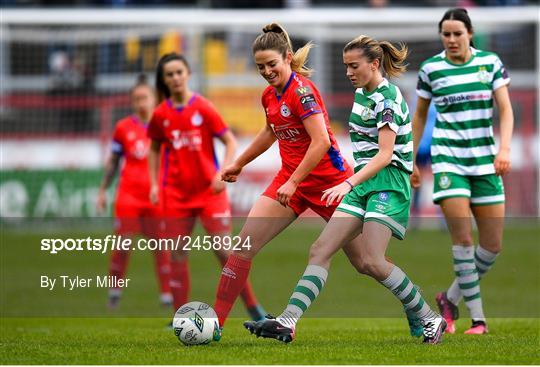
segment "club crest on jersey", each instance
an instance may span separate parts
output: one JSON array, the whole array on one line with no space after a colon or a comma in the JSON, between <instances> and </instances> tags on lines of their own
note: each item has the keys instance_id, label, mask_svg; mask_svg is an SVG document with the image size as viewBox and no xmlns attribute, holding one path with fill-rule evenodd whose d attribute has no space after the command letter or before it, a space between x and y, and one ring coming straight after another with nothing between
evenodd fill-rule
<instances>
[{"instance_id":1,"label":"club crest on jersey","mask_svg":"<svg viewBox=\"0 0 540 367\"><path fill-rule=\"evenodd\" d=\"M363 121L366 121L372 118L372 111L368 108L364 107L361 113L361 117Z\"/></svg>"},{"instance_id":2,"label":"club crest on jersey","mask_svg":"<svg viewBox=\"0 0 540 367\"><path fill-rule=\"evenodd\" d=\"M163 125L164 127L168 127L170 124L170 123L168 119L167 119L163 121Z\"/></svg>"},{"instance_id":3,"label":"club crest on jersey","mask_svg":"<svg viewBox=\"0 0 540 367\"><path fill-rule=\"evenodd\" d=\"M490 78L490 74L489 73L484 66L483 66L479 68L478 77L479 81L484 84L488 83Z\"/></svg>"},{"instance_id":4,"label":"club crest on jersey","mask_svg":"<svg viewBox=\"0 0 540 367\"><path fill-rule=\"evenodd\" d=\"M196 127L201 126L201 125L203 122L203 118L199 112L198 111L192 116L191 121L192 125Z\"/></svg>"},{"instance_id":5,"label":"club crest on jersey","mask_svg":"<svg viewBox=\"0 0 540 367\"><path fill-rule=\"evenodd\" d=\"M439 181L439 187L443 189L445 189L449 188L451 184L451 180L450 177L445 174L444 174L440 176Z\"/></svg>"},{"instance_id":6,"label":"club crest on jersey","mask_svg":"<svg viewBox=\"0 0 540 367\"><path fill-rule=\"evenodd\" d=\"M280 112L283 117L289 117L291 114L291 112L287 105L285 103L283 104L282 104L280 108Z\"/></svg>"}]
</instances>

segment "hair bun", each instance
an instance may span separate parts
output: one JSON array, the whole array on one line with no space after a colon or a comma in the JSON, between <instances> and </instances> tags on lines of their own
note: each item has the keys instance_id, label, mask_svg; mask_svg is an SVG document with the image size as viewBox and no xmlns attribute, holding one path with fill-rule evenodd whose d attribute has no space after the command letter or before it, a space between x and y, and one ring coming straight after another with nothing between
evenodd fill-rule
<instances>
[{"instance_id":1,"label":"hair bun","mask_svg":"<svg viewBox=\"0 0 540 367\"><path fill-rule=\"evenodd\" d=\"M284 32L283 31L282 27L275 23L272 23L267 25L263 28L263 32L265 33L269 33L271 32L280 34Z\"/></svg>"}]
</instances>

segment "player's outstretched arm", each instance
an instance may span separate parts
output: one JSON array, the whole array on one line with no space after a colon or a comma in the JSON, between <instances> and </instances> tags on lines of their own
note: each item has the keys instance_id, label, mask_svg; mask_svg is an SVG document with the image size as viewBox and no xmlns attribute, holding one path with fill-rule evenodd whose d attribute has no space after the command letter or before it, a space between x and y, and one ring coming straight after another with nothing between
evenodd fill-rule
<instances>
[{"instance_id":1,"label":"player's outstretched arm","mask_svg":"<svg viewBox=\"0 0 540 367\"><path fill-rule=\"evenodd\" d=\"M222 162L222 167L228 167L233 160L236 152L237 144L236 138L232 132L229 130L219 137L220 141L225 145L225 150ZM222 170L219 170L215 176L212 182L212 191L217 194L225 189L225 184L222 179Z\"/></svg>"},{"instance_id":2,"label":"player's outstretched arm","mask_svg":"<svg viewBox=\"0 0 540 367\"><path fill-rule=\"evenodd\" d=\"M234 162L229 165L224 167L222 171L222 180L229 182L236 182L237 178L244 166L248 164L270 148L276 139L275 135L269 126L265 124L265 127L259 132L255 138L246 149Z\"/></svg>"}]
</instances>

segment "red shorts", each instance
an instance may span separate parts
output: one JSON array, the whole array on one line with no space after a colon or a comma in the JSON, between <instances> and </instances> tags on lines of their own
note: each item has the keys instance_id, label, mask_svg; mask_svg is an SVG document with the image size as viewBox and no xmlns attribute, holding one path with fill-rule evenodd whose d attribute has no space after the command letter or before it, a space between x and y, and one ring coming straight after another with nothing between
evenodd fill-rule
<instances>
[{"instance_id":1,"label":"red shorts","mask_svg":"<svg viewBox=\"0 0 540 367\"><path fill-rule=\"evenodd\" d=\"M227 192L224 191L218 194L210 195L203 205L197 204L197 206L193 206L185 202L175 202L165 199L164 210L165 223L162 234L165 238L173 238L182 235L190 235L193 230L197 217L200 218L202 225L208 234L227 234L231 233L232 227L230 206Z\"/></svg>"},{"instance_id":2,"label":"red shorts","mask_svg":"<svg viewBox=\"0 0 540 367\"><path fill-rule=\"evenodd\" d=\"M333 214L339 203L334 203L330 206L327 207L325 202L321 201L321 197L323 193L322 190L306 190L298 189L291 198L288 205L299 217L306 209L311 209L325 220L328 221ZM263 193L262 195L266 196L274 200L277 200L277 191L289 178L278 174ZM336 185L342 182L340 181L336 181Z\"/></svg>"},{"instance_id":3,"label":"red shorts","mask_svg":"<svg viewBox=\"0 0 540 367\"><path fill-rule=\"evenodd\" d=\"M120 192L117 197L115 204L115 222L114 226L116 234L131 235L141 234L148 237L156 237L159 232L161 211L159 206L152 205L149 200L143 200L127 193Z\"/></svg>"}]
</instances>

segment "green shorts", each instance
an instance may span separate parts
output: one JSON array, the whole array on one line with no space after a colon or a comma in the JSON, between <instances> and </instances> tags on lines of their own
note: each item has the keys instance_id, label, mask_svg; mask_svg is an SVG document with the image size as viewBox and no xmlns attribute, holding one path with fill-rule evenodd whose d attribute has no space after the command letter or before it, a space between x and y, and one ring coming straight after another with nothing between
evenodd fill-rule
<instances>
[{"instance_id":1,"label":"green shorts","mask_svg":"<svg viewBox=\"0 0 540 367\"><path fill-rule=\"evenodd\" d=\"M491 205L503 203L505 202L504 188L502 178L493 174L474 176L465 176L449 172L437 173L434 176L433 202L437 204L444 199L456 197L465 197L470 199L470 205Z\"/></svg>"},{"instance_id":2,"label":"green shorts","mask_svg":"<svg viewBox=\"0 0 540 367\"><path fill-rule=\"evenodd\" d=\"M336 210L350 214L360 218L365 222L374 221L381 223L391 229L393 236L401 240L404 239L405 233L408 225L410 204L410 187L409 174L393 166L387 166L373 177L361 184L354 187L342 200Z\"/></svg>"}]
</instances>

